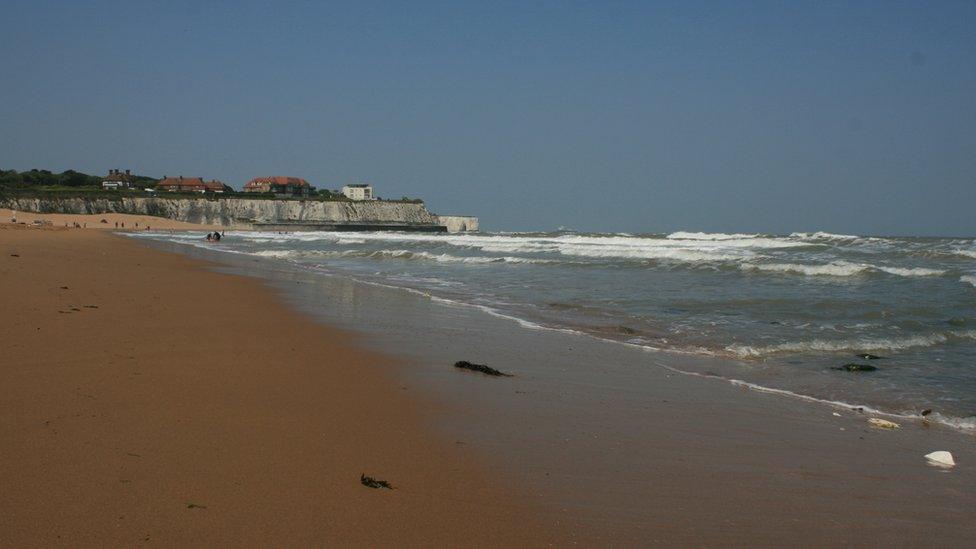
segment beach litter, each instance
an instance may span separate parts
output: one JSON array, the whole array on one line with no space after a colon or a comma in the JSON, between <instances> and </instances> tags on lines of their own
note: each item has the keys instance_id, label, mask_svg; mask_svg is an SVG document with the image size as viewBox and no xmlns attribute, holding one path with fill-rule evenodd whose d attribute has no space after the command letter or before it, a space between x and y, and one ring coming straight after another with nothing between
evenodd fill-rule
<instances>
[{"instance_id":1,"label":"beach litter","mask_svg":"<svg viewBox=\"0 0 976 549\"><path fill-rule=\"evenodd\" d=\"M206 509L207 507L203 505L192 503L188 503L187 506L188 509Z\"/></svg>"},{"instance_id":2,"label":"beach litter","mask_svg":"<svg viewBox=\"0 0 976 549\"><path fill-rule=\"evenodd\" d=\"M481 373L492 376L512 377L512 374L505 373L485 365L471 363L467 361L459 361L454 364L454 368L464 369Z\"/></svg>"},{"instance_id":3,"label":"beach litter","mask_svg":"<svg viewBox=\"0 0 976 549\"><path fill-rule=\"evenodd\" d=\"M836 370L852 372L866 372L875 371L878 369L871 365L866 364L852 363L848 363L841 366L832 368Z\"/></svg>"},{"instance_id":4,"label":"beach litter","mask_svg":"<svg viewBox=\"0 0 976 549\"><path fill-rule=\"evenodd\" d=\"M867 420L870 426L885 429L897 429L901 427L898 423L892 422L887 420L876 418L871 418Z\"/></svg>"},{"instance_id":5,"label":"beach litter","mask_svg":"<svg viewBox=\"0 0 976 549\"><path fill-rule=\"evenodd\" d=\"M928 460L929 464L941 467L955 467L955 462L951 453L947 451L935 451L923 456Z\"/></svg>"},{"instance_id":6,"label":"beach litter","mask_svg":"<svg viewBox=\"0 0 976 549\"><path fill-rule=\"evenodd\" d=\"M375 489L385 488L386 489L394 489L392 485L388 482L384 480L379 480L361 473L361 484L368 487Z\"/></svg>"}]
</instances>

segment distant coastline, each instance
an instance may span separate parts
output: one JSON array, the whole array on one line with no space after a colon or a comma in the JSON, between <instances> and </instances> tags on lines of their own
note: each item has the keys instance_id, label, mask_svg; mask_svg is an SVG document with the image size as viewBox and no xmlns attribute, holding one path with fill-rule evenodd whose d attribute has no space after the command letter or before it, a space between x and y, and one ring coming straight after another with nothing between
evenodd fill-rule
<instances>
[{"instance_id":1,"label":"distant coastline","mask_svg":"<svg viewBox=\"0 0 976 549\"><path fill-rule=\"evenodd\" d=\"M0 207L35 213L52 213L73 215L114 213L160 217L193 224L215 225L241 230L262 228L266 230L392 230L438 232L466 232L479 230L479 219L473 216L437 215L427 210L423 200L405 197L391 200L376 197L371 186L366 184L346 185L340 191L318 190L302 178L278 177L253 178L241 193L216 180L206 181L202 178L166 177L160 180L113 169L103 179L71 170L57 174L43 170L32 170L28 172L0 171Z\"/></svg>"}]
</instances>

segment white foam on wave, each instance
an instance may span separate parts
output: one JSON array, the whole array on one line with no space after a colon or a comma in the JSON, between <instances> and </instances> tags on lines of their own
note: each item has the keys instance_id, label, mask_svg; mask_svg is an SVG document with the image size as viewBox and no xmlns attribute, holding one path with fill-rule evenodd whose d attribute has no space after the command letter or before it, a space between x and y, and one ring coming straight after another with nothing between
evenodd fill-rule
<instances>
[{"instance_id":1,"label":"white foam on wave","mask_svg":"<svg viewBox=\"0 0 976 549\"><path fill-rule=\"evenodd\" d=\"M437 254L425 251L403 250L381 250L360 254L372 258L392 258L414 260L425 260L443 263L482 264L500 263L529 264L543 264L552 263L552 260L507 256L495 257L483 256L457 256L445 253Z\"/></svg>"},{"instance_id":2,"label":"white foam on wave","mask_svg":"<svg viewBox=\"0 0 976 549\"><path fill-rule=\"evenodd\" d=\"M294 250L261 250L263 251L250 252L250 255L261 257L280 258L284 258L293 257L299 254L301 252Z\"/></svg>"},{"instance_id":3,"label":"white foam on wave","mask_svg":"<svg viewBox=\"0 0 976 549\"><path fill-rule=\"evenodd\" d=\"M812 233L806 232L795 232L790 234L790 237L801 239L832 240L855 240L862 237L855 235L838 234L820 231Z\"/></svg>"},{"instance_id":4,"label":"white foam on wave","mask_svg":"<svg viewBox=\"0 0 976 549\"><path fill-rule=\"evenodd\" d=\"M967 283L973 286L974 287L976 287L976 275L964 275L959 278L960 282Z\"/></svg>"},{"instance_id":5,"label":"white foam on wave","mask_svg":"<svg viewBox=\"0 0 976 549\"><path fill-rule=\"evenodd\" d=\"M976 329L966 331L953 331L923 335L918 335L901 338L870 338L846 340L815 340L787 342L766 346L731 345L726 347L727 351L740 358L757 358L786 353L827 352L894 351L917 347L928 347L945 343L951 340L971 340L976 339Z\"/></svg>"},{"instance_id":6,"label":"white foam on wave","mask_svg":"<svg viewBox=\"0 0 976 549\"><path fill-rule=\"evenodd\" d=\"M972 258L976 259L976 250L966 249L955 249L951 252L962 257Z\"/></svg>"},{"instance_id":7,"label":"white foam on wave","mask_svg":"<svg viewBox=\"0 0 976 549\"><path fill-rule=\"evenodd\" d=\"M666 239L679 240L697 240L714 241L733 240L752 239L760 236L757 234L752 234L734 233L730 234L724 233L714 233L692 232L677 231L667 235Z\"/></svg>"},{"instance_id":8,"label":"white foam on wave","mask_svg":"<svg viewBox=\"0 0 976 549\"><path fill-rule=\"evenodd\" d=\"M917 267L911 268L905 268L885 266L872 266L872 268L881 271L898 276L915 277L941 276L947 273L945 270Z\"/></svg>"},{"instance_id":9,"label":"white foam on wave","mask_svg":"<svg viewBox=\"0 0 976 549\"><path fill-rule=\"evenodd\" d=\"M822 276L847 277L865 274L871 272L883 272L897 276L910 277L942 276L947 272L943 270L918 267L901 267L883 266L843 261L836 261L826 264L767 263L749 263L739 266L743 270L775 272L789 274L799 274L807 276Z\"/></svg>"},{"instance_id":10,"label":"white foam on wave","mask_svg":"<svg viewBox=\"0 0 976 549\"><path fill-rule=\"evenodd\" d=\"M726 235L709 239L684 240L672 238L624 236L620 235L593 236L571 235L548 236L443 234L373 232L357 234L356 238L366 243L379 242L394 242L415 245L451 246L480 250L491 253L518 254L547 254L593 258L646 259L666 259L691 262L712 261L727 261L754 258L759 250L797 247L804 245L787 239L749 235ZM244 241L261 242L310 241L318 240L337 241L342 238L339 233L252 233L242 237Z\"/></svg>"},{"instance_id":11,"label":"white foam on wave","mask_svg":"<svg viewBox=\"0 0 976 549\"><path fill-rule=\"evenodd\" d=\"M835 262L830 264L815 265L784 263L756 264L752 263L740 265L740 269L750 271L761 271L783 273L801 274L808 276L829 276L844 277L857 275L867 272L869 266L845 262Z\"/></svg>"}]
</instances>

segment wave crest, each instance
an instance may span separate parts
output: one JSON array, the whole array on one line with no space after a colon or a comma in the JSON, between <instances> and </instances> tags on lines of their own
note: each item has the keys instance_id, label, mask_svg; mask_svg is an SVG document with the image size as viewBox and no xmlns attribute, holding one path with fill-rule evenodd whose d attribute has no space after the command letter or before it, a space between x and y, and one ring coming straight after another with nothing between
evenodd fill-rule
<instances>
[{"instance_id":1,"label":"wave crest","mask_svg":"<svg viewBox=\"0 0 976 549\"><path fill-rule=\"evenodd\" d=\"M789 274L799 274L807 276L822 276L847 277L877 272L882 272L896 276L911 277L943 276L947 271L920 267L902 267L882 266L841 261L837 261L826 264L767 263L749 263L739 266L743 270L748 270L774 272Z\"/></svg>"},{"instance_id":2,"label":"wave crest","mask_svg":"<svg viewBox=\"0 0 976 549\"><path fill-rule=\"evenodd\" d=\"M755 347L757 346L729 345L725 350L740 358L759 358L777 354L813 352L849 352L872 351L896 351L916 347L929 347L945 343L954 340L976 340L976 330L968 330L911 336L897 339L881 338L872 338L849 340L815 340L788 342L774 345Z\"/></svg>"}]
</instances>

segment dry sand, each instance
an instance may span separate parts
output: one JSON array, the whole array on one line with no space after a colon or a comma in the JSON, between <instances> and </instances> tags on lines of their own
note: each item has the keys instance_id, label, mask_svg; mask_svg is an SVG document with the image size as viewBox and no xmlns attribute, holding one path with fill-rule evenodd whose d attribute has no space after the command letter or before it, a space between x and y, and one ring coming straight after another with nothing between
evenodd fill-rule
<instances>
[{"instance_id":1,"label":"dry sand","mask_svg":"<svg viewBox=\"0 0 976 549\"><path fill-rule=\"evenodd\" d=\"M84 228L92 229L131 230L145 230L150 228L154 230L199 230L210 231L224 228L213 225L197 224L183 222L165 218L151 216L109 213L85 215L75 214L47 214L18 211L0 208L0 223L11 223L15 217L17 223L32 224L35 220L50 222L53 227L73 227L76 223ZM105 223L100 222L105 219Z\"/></svg>"},{"instance_id":2,"label":"dry sand","mask_svg":"<svg viewBox=\"0 0 976 549\"><path fill-rule=\"evenodd\" d=\"M257 544L266 545L540 545L570 541L555 518L538 510L526 496L514 493L504 472L487 471L465 447L437 438L421 419L433 405L396 385L378 364L390 358L352 348L350 334L321 326L279 303L258 281L213 272L187 257L152 250L101 231L0 225L0 493L0 547L51 545L92 546ZM366 488L359 481L362 473L390 481L396 490ZM23 218L62 218L24 213Z\"/></svg>"}]
</instances>

